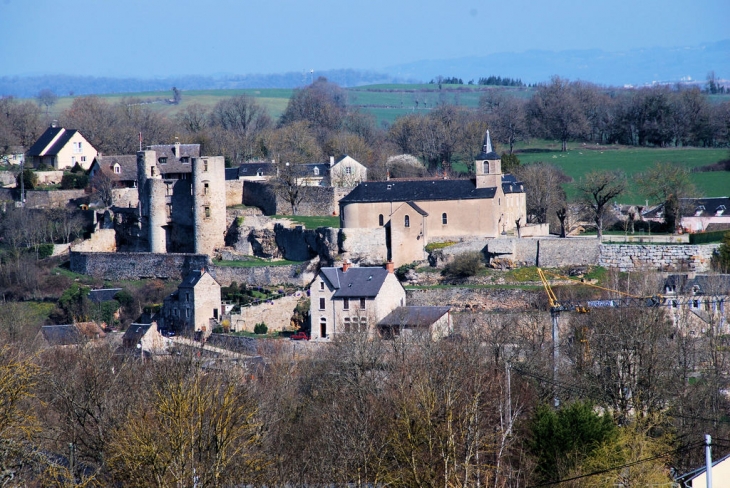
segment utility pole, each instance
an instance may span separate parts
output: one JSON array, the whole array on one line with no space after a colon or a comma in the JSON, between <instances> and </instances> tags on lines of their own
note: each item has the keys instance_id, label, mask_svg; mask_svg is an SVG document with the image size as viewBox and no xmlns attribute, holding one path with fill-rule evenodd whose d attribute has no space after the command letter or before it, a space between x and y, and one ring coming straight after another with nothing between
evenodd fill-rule
<instances>
[{"instance_id":1,"label":"utility pole","mask_svg":"<svg viewBox=\"0 0 730 488\"><path fill-rule=\"evenodd\" d=\"M706 488L712 488L712 466L711 443L711 437L709 434L705 434L705 444L706 466Z\"/></svg>"}]
</instances>

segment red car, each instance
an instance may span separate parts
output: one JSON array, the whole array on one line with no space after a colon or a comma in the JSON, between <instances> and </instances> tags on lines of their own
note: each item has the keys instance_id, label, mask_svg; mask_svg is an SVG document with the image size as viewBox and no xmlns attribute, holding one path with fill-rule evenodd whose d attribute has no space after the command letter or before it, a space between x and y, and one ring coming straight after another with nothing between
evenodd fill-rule
<instances>
[{"instance_id":1,"label":"red car","mask_svg":"<svg viewBox=\"0 0 730 488\"><path fill-rule=\"evenodd\" d=\"M300 331L290 337L291 340L310 340L310 338L305 332L301 331Z\"/></svg>"}]
</instances>

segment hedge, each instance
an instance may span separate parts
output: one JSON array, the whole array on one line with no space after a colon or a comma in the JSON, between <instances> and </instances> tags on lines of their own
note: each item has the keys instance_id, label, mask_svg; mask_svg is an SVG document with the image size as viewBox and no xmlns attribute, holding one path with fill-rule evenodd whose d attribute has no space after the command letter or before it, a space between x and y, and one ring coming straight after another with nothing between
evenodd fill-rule
<instances>
[{"instance_id":1,"label":"hedge","mask_svg":"<svg viewBox=\"0 0 730 488\"><path fill-rule=\"evenodd\" d=\"M724 235L730 231L724 230L719 231L705 232L702 233L690 234L689 238L690 240L690 244L696 244L717 243L722 242Z\"/></svg>"}]
</instances>

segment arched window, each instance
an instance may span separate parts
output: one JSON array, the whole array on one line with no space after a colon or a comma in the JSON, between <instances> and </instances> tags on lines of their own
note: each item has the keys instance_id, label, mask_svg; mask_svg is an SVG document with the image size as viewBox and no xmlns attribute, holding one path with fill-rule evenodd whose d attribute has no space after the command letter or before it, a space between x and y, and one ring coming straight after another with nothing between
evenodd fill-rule
<instances>
[{"instance_id":1,"label":"arched window","mask_svg":"<svg viewBox=\"0 0 730 488\"><path fill-rule=\"evenodd\" d=\"M448 220L447 213L442 213L442 223L443 225L447 225L448 224Z\"/></svg>"},{"instance_id":2,"label":"arched window","mask_svg":"<svg viewBox=\"0 0 730 488\"><path fill-rule=\"evenodd\" d=\"M315 167L314 170L314 175L317 176L318 176L320 172L319 173L319 168Z\"/></svg>"},{"instance_id":3,"label":"arched window","mask_svg":"<svg viewBox=\"0 0 730 488\"><path fill-rule=\"evenodd\" d=\"M410 220L409 215L405 215L404 221L404 225L406 228L410 227Z\"/></svg>"},{"instance_id":4,"label":"arched window","mask_svg":"<svg viewBox=\"0 0 730 488\"><path fill-rule=\"evenodd\" d=\"M380 214L379 217L379 226L383 226L384 224L384 218L383 214Z\"/></svg>"}]
</instances>

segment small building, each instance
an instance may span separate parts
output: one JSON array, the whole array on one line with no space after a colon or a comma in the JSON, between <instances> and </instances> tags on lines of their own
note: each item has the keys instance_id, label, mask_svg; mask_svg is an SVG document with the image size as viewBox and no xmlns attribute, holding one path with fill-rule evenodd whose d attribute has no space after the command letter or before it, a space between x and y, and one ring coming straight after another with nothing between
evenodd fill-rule
<instances>
[{"instance_id":1,"label":"small building","mask_svg":"<svg viewBox=\"0 0 730 488\"><path fill-rule=\"evenodd\" d=\"M226 169L226 179L229 180L233 179L245 181L266 181L277 176L277 166L274 162L268 161L257 161L255 162L247 162L243 163L237 168L230 168Z\"/></svg>"},{"instance_id":2,"label":"small building","mask_svg":"<svg viewBox=\"0 0 730 488\"><path fill-rule=\"evenodd\" d=\"M0 164L17 166L24 164L25 160L25 149L21 146L9 146L0 155Z\"/></svg>"},{"instance_id":3,"label":"small building","mask_svg":"<svg viewBox=\"0 0 730 488\"><path fill-rule=\"evenodd\" d=\"M704 333L709 328L714 328L718 334L726 334L730 332L728 324L730 317L730 275L724 274L671 274L664 280L662 294L668 313L674 324L678 328L680 333L693 336Z\"/></svg>"},{"instance_id":4,"label":"small building","mask_svg":"<svg viewBox=\"0 0 730 488\"><path fill-rule=\"evenodd\" d=\"M27 154L35 168L45 165L57 170L70 169L78 163L83 169L88 170L97 154L96 149L85 139L81 133L75 130L57 127L54 122L29 149Z\"/></svg>"},{"instance_id":5,"label":"small building","mask_svg":"<svg viewBox=\"0 0 730 488\"><path fill-rule=\"evenodd\" d=\"M450 312L451 307L445 306L400 306L377 323L378 330L383 338L406 337L428 337L432 340L437 340L449 336L453 331L453 324Z\"/></svg>"},{"instance_id":6,"label":"small building","mask_svg":"<svg viewBox=\"0 0 730 488\"><path fill-rule=\"evenodd\" d=\"M221 319L222 302L220 285L205 269L190 271L179 286L177 291L165 298L159 320L159 328L179 334L191 335L199 332L206 336L210 334Z\"/></svg>"},{"instance_id":7,"label":"small building","mask_svg":"<svg viewBox=\"0 0 730 488\"><path fill-rule=\"evenodd\" d=\"M712 462L712 488L730 488L730 454ZM677 486L681 488L707 488L707 467L703 465L702 467L695 469L676 478Z\"/></svg>"},{"instance_id":8,"label":"small building","mask_svg":"<svg viewBox=\"0 0 730 488\"><path fill-rule=\"evenodd\" d=\"M164 353L166 348L165 339L160 333L157 326L157 322L153 321L150 323L135 323L131 324L123 336L122 341L123 347L127 349L133 349L142 354L159 354Z\"/></svg>"},{"instance_id":9,"label":"small building","mask_svg":"<svg viewBox=\"0 0 730 488\"><path fill-rule=\"evenodd\" d=\"M76 346L83 345L89 342L104 338L106 334L98 325L93 322L78 322L80 323L56 325L43 325L37 337L44 347L71 346Z\"/></svg>"},{"instance_id":10,"label":"small building","mask_svg":"<svg viewBox=\"0 0 730 488\"><path fill-rule=\"evenodd\" d=\"M389 263L382 267L354 267L347 261L340 267L323 267L310 288L311 339L330 338L336 334L360 332L372 335L377 333L376 324L396 308L405 305L405 291L395 275L393 263Z\"/></svg>"},{"instance_id":11,"label":"small building","mask_svg":"<svg viewBox=\"0 0 730 488\"><path fill-rule=\"evenodd\" d=\"M704 232L719 230L730 230L730 197L707 197L703 198L684 198L680 199L679 209L681 217L677 225L685 232L691 233ZM665 219L665 206L662 204L649 210L641 216L646 220L657 222L663 222Z\"/></svg>"}]
</instances>

